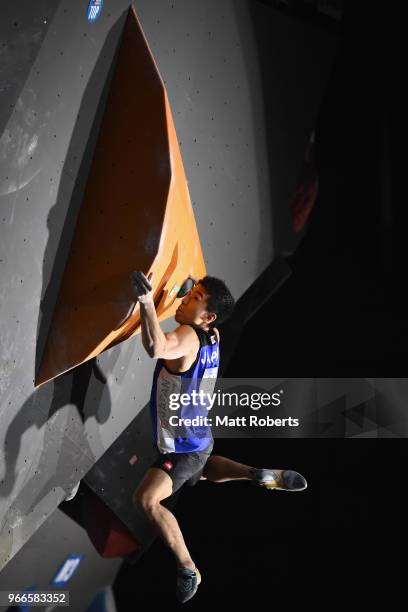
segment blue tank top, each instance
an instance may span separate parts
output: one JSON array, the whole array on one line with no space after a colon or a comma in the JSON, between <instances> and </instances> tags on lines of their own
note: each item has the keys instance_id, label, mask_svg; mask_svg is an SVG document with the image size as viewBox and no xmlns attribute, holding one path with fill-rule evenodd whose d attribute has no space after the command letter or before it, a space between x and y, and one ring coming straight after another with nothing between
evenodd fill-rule
<instances>
[{"instance_id":1,"label":"blue tank top","mask_svg":"<svg viewBox=\"0 0 408 612\"><path fill-rule=\"evenodd\" d=\"M213 441L211 427L205 423L204 417L211 418L211 414L205 401L195 402L191 401L186 405L181 405L175 410L170 409L170 398L172 393L177 394L188 393L190 398L194 398L191 391L212 393L215 385L219 366L219 345L215 331L206 331L198 327L191 325L198 335L200 346L195 361L187 371L178 373L171 372L167 367L164 359L158 358L154 372L150 401L150 410L154 440L159 451L163 453L175 452L181 453L205 450ZM191 419L195 417L202 417L199 424L189 426L177 427L177 431L169 424L169 418L175 416L182 419Z\"/></svg>"}]
</instances>

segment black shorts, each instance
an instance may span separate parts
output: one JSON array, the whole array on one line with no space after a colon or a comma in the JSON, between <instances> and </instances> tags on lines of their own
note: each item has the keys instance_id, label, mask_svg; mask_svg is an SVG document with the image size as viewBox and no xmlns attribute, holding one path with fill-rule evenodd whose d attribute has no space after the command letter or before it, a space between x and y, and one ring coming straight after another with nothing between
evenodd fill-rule
<instances>
[{"instance_id":1,"label":"black shorts","mask_svg":"<svg viewBox=\"0 0 408 612\"><path fill-rule=\"evenodd\" d=\"M200 480L206 463L213 449L214 443L213 441L207 448L202 451L195 451L183 453L160 453L158 459L150 466L162 469L171 477L173 484L173 493L186 483L189 486L194 486Z\"/></svg>"}]
</instances>

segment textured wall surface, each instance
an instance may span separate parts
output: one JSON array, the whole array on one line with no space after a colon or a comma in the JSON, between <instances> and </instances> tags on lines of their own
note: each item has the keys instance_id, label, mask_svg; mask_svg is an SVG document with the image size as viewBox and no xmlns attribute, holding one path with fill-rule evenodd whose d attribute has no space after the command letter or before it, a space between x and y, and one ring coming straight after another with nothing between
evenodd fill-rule
<instances>
[{"instance_id":1,"label":"textured wall surface","mask_svg":"<svg viewBox=\"0 0 408 612\"><path fill-rule=\"evenodd\" d=\"M78 567L65 587L57 588L70 591L70 612L82 612L87 609L97 593L113 582L122 562L122 559L105 559L98 554L83 528L57 508L48 518L0 574L0 591L21 591L32 585L36 585L38 590L52 590L50 583L54 578L62 565L69 556L83 556ZM36 609L40 612L47 609L47 605Z\"/></svg>"},{"instance_id":2,"label":"textured wall surface","mask_svg":"<svg viewBox=\"0 0 408 612\"><path fill-rule=\"evenodd\" d=\"M40 358L68 253L106 94L106 88L128 1L106 2L100 18L92 24L86 20L86 3L76 0L4 1L0 5L0 374L0 567L4 566L56 508L66 493L95 463L145 406L148 399L154 362L144 354L139 337L130 339L38 389L33 388L34 372ZM287 203L299 177L304 147L312 129L337 45L336 37L309 25L302 24L255 2L217 0L145 0L133 3L169 94L208 272L224 279L237 299L281 250L294 248L299 238L291 233ZM138 454L147 458L152 441L138 438ZM173 319L162 324L165 331L174 327Z\"/></svg>"}]
</instances>

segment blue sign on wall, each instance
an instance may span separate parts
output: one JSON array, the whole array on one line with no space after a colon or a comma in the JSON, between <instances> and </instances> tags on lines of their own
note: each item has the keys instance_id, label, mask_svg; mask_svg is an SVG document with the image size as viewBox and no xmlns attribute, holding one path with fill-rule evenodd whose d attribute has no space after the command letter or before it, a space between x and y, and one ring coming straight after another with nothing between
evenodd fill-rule
<instances>
[{"instance_id":1,"label":"blue sign on wall","mask_svg":"<svg viewBox=\"0 0 408 612\"><path fill-rule=\"evenodd\" d=\"M87 17L89 22L94 22L100 15L102 10L103 4L103 0L90 0L87 11Z\"/></svg>"},{"instance_id":2,"label":"blue sign on wall","mask_svg":"<svg viewBox=\"0 0 408 612\"><path fill-rule=\"evenodd\" d=\"M52 580L50 584L57 586L64 585L70 580L77 569L84 555L69 555L65 560L58 570L56 574Z\"/></svg>"},{"instance_id":3,"label":"blue sign on wall","mask_svg":"<svg viewBox=\"0 0 408 612\"><path fill-rule=\"evenodd\" d=\"M23 604L19 606L16 606L16 609L20 612L31 612L32 606L29 604ZM38 585L34 584L25 589L22 594L25 594L34 593L39 590L38 589Z\"/></svg>"}]
</instances>

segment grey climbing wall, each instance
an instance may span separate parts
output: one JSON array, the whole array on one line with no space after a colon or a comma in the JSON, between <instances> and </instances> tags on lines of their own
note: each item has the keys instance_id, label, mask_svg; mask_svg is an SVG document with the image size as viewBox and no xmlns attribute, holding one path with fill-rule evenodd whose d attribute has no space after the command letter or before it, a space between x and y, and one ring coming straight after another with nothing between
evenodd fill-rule
<instances>
[{"instance_id":1,"label":"grey climbing wall","mask_svg":"<svg viewBox=\"0 0 408 612\"><path fill-rule=\"evenodd\" d=\"M103 588L112 584L122 563L122 559L104 559L98 554L84 529L57 508L47 519L28 542L20 550L3 570L0 574L0 591L22 591L30 590L32 592L57 589L52 583L56 577L60 583L57 590L68 590L70 594L70 612L84 612L95 597ZM45 612L53 607L52 606L35 607L36 612ZM70 562L72 569L68 570Z\"/></svg>"},{"instance_id":2,"label":"grey climbing wall","mask_svg":"<svg viewBox=\"0 0 408 612\"><path fill-rule=\"evenodd\" d=\"M86 19L87 2L80 0L45 1L2 0L0 7L0 381L0 568L4 567L52 513L68 491L92 467L147 404L154 362L145 355L138 337L127 340L81 366L36 389L33 383L69 250L120 36L129 2L124 0L105 1L101 15L93 24ZM338 42L336 36L314 26L298 22L266 6L244 0L143 0L133 3L169 94L208 272L225 279L237 299L279 253L295 248L299 238L291 232L287 203L299 176L305 144L312 130ZM151 440L138 437L136 455L148 458ZM165 321L163 329L171 329L175 321Z\"/></svg>"}]
</instances>

